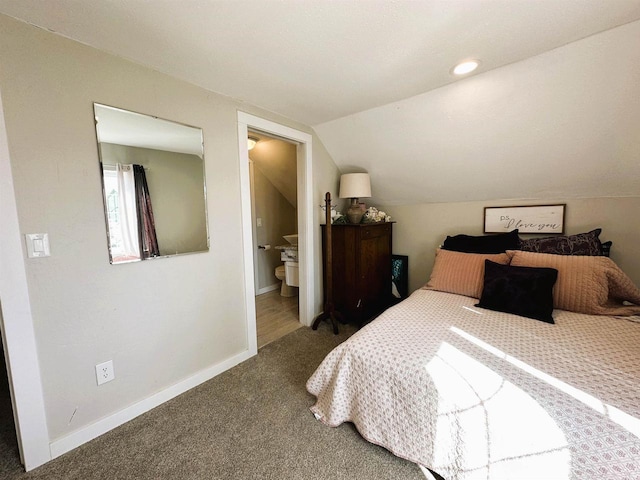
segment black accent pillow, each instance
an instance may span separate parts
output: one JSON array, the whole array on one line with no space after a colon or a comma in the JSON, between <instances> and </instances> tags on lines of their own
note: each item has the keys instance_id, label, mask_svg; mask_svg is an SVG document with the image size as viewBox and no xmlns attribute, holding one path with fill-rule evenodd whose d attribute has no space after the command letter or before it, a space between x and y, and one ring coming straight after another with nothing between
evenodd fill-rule
<instances>
[{"instance_id":1,"label":"black accent pillow","mask_svg":"<svg viewBox=\"0 0 640 480\"><path fill-rule=\"evenodd\" d=\"M599 256L605 255L605 248L599 238L601 231L601 227L591 231L568 236L562 236L538 238L527 239L521 240L520 249L524 251L563 255L576 255ZM607 241L608 247L606 251L608 253L612 244Z\"/></svg>"},{"instance_id":2,"label":"black accent pillow","mask_svg":"<svg viewBox=\"0 0 640 480\"><path fill-rule=\"evenodd\" d=\"M507 250L514 250L519 249L520 241L518 234L518 228L510 232L492 235L477 236L473 236L461 234L453 236L447 236L443 244L442 248L459 252L489 254L503 253Z\"/></svg>"},{"instance_id":3,"label":"black accent pillow","mask_svg":"<svg viewBox=\"0 0 640 480\"><path fill-rule=\"evenodd\" d=\"M484 285L480 300L476 306L492 310L510 313L551 323L555 323L552 316L553 308L553 288L556 282L558 274L558 269L542 267L529 267L502 265L485 259Z\"/></svg>"}]
</instances>

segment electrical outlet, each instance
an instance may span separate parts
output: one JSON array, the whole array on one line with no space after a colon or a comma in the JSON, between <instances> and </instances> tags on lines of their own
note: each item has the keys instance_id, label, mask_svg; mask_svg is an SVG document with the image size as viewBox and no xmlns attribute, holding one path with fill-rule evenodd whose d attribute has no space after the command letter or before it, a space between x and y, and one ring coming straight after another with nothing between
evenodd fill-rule
<instances>
[{"instance_id":1,"label":"electrical outlet","mask_svg":"<svg viewBox=\"0 0 640 480\"><path fill-rule=\"evenodd\" d=\"M109 359L109 361L99 364L95 366L96 371L97 385L101 385L107 382L111 381L115 379L114 367L113 366L113 361Z\"/></svg>"}]
</instances>

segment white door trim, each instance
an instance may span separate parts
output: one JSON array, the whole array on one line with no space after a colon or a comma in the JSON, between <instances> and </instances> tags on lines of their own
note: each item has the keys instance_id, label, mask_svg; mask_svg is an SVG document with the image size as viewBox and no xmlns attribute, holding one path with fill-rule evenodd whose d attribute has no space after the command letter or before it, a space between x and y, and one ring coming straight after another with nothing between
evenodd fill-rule
<instances>
[{"instance_id":1,"label":"white door trim","mask_svg":"<svg viewBox=\"0 0 640 480\"><path fill-rule=\"evenodd\" d=\"M254 287L256 295L260 295L261 293L259 286L259 276L258 251L257 233L256 228L252 227L256 225L257 219L256 215L255 194L255 166L252 160L249 158L249 177L251 196L251 211L252 233L252 244L254 272Z\"/></svg>"},{"instance_id":2,"label":"white door trim","mask_svg":"<svg viewBox=\"0 0 640 480\"><path fill-rule=\"evenodd\" d=\"M243 249L245 280L245 296L248 330L249 349L257 354L254 271L253 266L253 249L251 203L251 197L249 177L249 160L247 144L248 129L250 128L291 140L297 143L297 189L300 283L299 294L300 322L308 326L312 325L314 313L314 277L312 268L314 255L313 217L312 148L312 135L247 113L238 111L238 135L243 237Z\"/></svg>"},{"instance_id":3,"label":"white door trim","mask_svg":"<svg viewBox=\"0 0 640 480\"><path fill-rule=\"evenodd\" d=\"M26 276L25 260L19 223L2 103L0 97L0 223L2 230L0 237L0 304L1 308L0 325L3 334L5 357L7 364L14 416L21 459L27 471L42 465L51 459L49 440L34 328Z\"/></svg>"}]
</instances>

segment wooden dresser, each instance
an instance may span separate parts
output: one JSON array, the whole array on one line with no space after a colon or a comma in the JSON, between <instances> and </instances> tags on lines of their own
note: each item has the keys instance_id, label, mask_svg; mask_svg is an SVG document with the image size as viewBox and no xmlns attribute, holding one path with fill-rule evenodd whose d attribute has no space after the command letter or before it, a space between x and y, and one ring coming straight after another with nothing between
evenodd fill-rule
<instances>
[{"instance_id":1,"label":"wooden dresser","mask_svg":"<svg viewBox=\"0 0 640 480\"><path fill-rule=\"evenodd\" d=\"M391 283L392 222L383 223L332 225L332 244L333 300L336 310L341 313L346 322L362 325L376 316L392 304ZM322 225L323 263L326 267L325 255L326 247L325 233L327 225Z\"/></svg>"}]
</instances>

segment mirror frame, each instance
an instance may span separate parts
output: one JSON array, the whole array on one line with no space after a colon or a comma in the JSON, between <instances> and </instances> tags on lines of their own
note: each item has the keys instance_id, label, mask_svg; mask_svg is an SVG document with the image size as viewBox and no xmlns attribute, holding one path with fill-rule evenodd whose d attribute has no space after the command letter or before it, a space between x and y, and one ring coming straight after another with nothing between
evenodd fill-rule
<instances>
[{"instance_id":1,"label":"mirror frame","mask_svg":"<svg viewBox=\"0 0 640 480\"><path fill-rule=\"evenodd\" d=\"M110 265L116 265L141 262L141 261L161 259L208 252L210 249L210 238L206 175L206 170L204 148L204 133L202 128L152 115L109 105L98 102L93 102L94 129L96 137L96 143L98 154L103 205L103 212L106 230L106 234L109 259ZM96 109L100 107L120 111L129 114L136 115L150 119L199 130L200 134L200 143L202 166L202 199L204 203L204 214L206 241L206 248L199 250L187 251L161 255L145 258L142 257L137 259L114 262L112 250L110 230L109 223L107 199L104 174L104 163L98 126L98 113ZM150 148L148 147L138 147L141 148Z\"/></svg>"}]
</instances>

